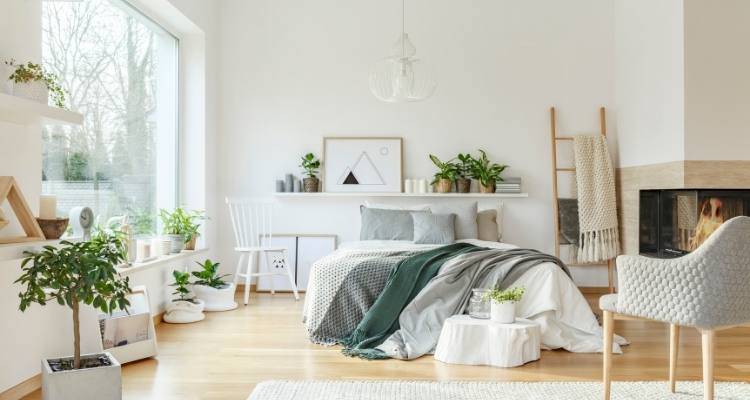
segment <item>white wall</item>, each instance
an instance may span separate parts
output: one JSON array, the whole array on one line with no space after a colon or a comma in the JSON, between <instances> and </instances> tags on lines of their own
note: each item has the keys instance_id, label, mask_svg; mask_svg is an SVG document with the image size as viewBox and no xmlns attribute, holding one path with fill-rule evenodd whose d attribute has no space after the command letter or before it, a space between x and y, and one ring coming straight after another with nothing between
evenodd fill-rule
<instances>
[{"instance_id":1,"label":"white wall","mask_svg":"<svg viewBox=\"0 0 750 400\"><path fill-rule=\"evenodd\" d=\"M182 72L190 71L201 76L186 83L191 90L182 94L193 96L190 101L182 100L183 127L188 124L190 137L181 143L182 148L190 157L183 161L191 166L184 171L191 176L183 180L182 194L188 206L205 207L209 215L215 214L215 169L217 89L215 78L216 68L216 45L207 46L206 41L216 41L217 11L214 3L195 0L172 0L174 7L164 0L144 0L135 2L153 17L166 23L178 33L183 33L183 43L191 49L181 61L189 64L181 65ZM20 261L0 261L0 317L4 328L0 348L4 360L13 360L0 364L0 393L39 373L40 360L44 357L72 354L72 326L70 309L51 304L43 308L35 305L24 313L18 311L18 293L22 288L12 283L20 274ZM41 126L24 127L0 122L0 175L16 176L32 209L36 212L41 184ZM41 57L41 0L3 0L0 15L0 58L14 57L19 61L31 60L38 61ZM169 278L167 269L154 269L131 276L132 285L147 285L152 295L152 304L161 307L168 298L165 286ZM82 351L91 352L98 350L95 316L93 310L87 309L82 313ZM217 236L209 221L205 234L208 246L212 246ZM181 8L195 23L180 15Z\"/></svg>"},{"instance_id":2,"label":"white wall","mask_svg":"<svg viewBox=\"0 0 750 400\"><path fill-rule=\"evenodd\" d=\"M400 1L326 0L292 2L225 0L221 3L220 100L219 195L270 196L276 180L288 172L299 173L298 158L309 150L321 155L322 136L403 136L406 177L427 177L434 172L427 156L429 152L445 158L484 147L493 159L511 165L508 176L522 176L529 199L506 201L506 240L524 246L552 252L553 240L548 107L559 107L561 133L598 132L598 107L613 105L614 67L613 1L573 0L563 2L548 0L515 1L481 0L462 2L417 0L407 2L407 29L421 56L436 68L439 84L435 97L419 104L384 104L370 94L366 82L371 65L388 54L400 31ZM340 240L356 240L359 228L357 200L288 200L281 202L275 232L337 233ZM235 260L231 250L233 239L225 212L219 218L221 261ZM577 279L584 285L606 284L606 273L590 271Z\"/></svg>"},{"instance_id":3,"label":"white wall","mask_svg":"<svg viewBox=\"0 0 750 400\"><path fill-rule=\"evenodd\" d=\"M714 2L698 0L685 0L685 113L686 121L685 160L750 160L750 80L747 75L750 70L750 52L747 45L750 34L750 2L743 0L723 0L718 7Z\"/></svg>"},{"instance_id":4,"label":"white wall","mask_svg":"<svg viewBox=\"0 0 750 400\"><path fill-rule=\"evenodd\" d=\"M616 98L619 162L622 167L660 163L685 159L684 58L683 33L683 0L615 0L615 44Z\"/></svg>"}]
</instances>

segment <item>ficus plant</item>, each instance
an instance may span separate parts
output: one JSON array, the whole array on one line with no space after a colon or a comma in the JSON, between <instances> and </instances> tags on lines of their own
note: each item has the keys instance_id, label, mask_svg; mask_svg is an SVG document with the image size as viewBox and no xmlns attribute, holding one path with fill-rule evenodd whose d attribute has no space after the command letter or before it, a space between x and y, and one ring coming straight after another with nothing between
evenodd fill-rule
<instances>
[{"instance_id":1,"label":"ficus plant","mask_svg":"<svg viewBox=\"0 0 750 400\"><path fill-rule=\"evenodd\" d=\"M478 158L474 158L471 164L471 177L478 180L482 186L489 186L496 182L501 182L504 180L501 176L502 172L509 166L495 163L492 163L487 156L486 151L479 149L480 157Z\"/></svg>"},{"instance_id":2,"label":"ficus plant","mask_svg":"<svg viewBox=\"0 0 750 400\"><path fill-rule=\"evenodd\" d=\"M447 179L453 182L456 178L458 173L458 169L457 165L453 161L453 159L446 161L442 161L434 155L430 154L429 158L438 169L438 171L434 174L434 178L431 184L436 184L442 179Z\"/></svg>"},{"instance_id":3,"label":"ficus plant","mask_svg":"<svg viewBox=\"0 0 750 400\"><path fill-rule=\"evenodd\" d=\"M162 221L164 234L178 235L182 236L185 242L188 242L198 235L198 231L201 225L199 221L207 219L204 211L196 210L187 211L181 207L177 207L172 213L165 209L160 209L159 215Z\"/></svg>"},{"instance_id":4,"label":"ficus plant","mask_svg":"<svg viewBox=\"0 0 750 400\"><path fill-rule=\"evenodd\" d=\"M190 275L188 272L184 272L176 270L174 270L173 273L174 282L169 286L175 287L175 291L171 294L177 296L173 301L186 301L194 303L194 299L188 287L191 284L190 279Z\"/></svg>"},{"instance_id":5,"label":"ficus plant","mask_svg":"<svg viewBox=\"0 0 750 400\"><path fill-rule=\"evenodd\" d=\"M223 278L231 274L219 275L218 274L220 263L213 262L208 258L204 263L196 262L202 269L198 271L193 271L192 275L199 279L192 284L208 286L219 289L226 287L227 283L223 281Z\"/></svg>"},{"instance_id":6,"label":"ficus plant","mask_svg":"<svg viewBox=\"0 0 750 400\"><path fill-rule=\"evenodd\" d=\"M57 107L66 109L66 94L64 90L58 82L58 77L53 73L47 71L39 64L28 62L25 64L16 64L15 60L5 61L5 64L15 69L8 79L16 83L21 83L40 82L45 84L49 91L53 102Z\"/></svg>"},{"instance_id":7,"label":"ficus plant","mask_svg":"<svg viewBox=\"0 0 750 400\"><path fill-rule=\"evenodd\" d=\"M313 153L308 153L302 157L300 166L303 170L305 175L310 178L316 178L320 168L321 164L320 160L316 158Z\"/></svg>"},{"instance_id":8,"label":"ficus plant","mask_svg":"<svg viewBox=\"0 0 750 400\"><path fill-rule=\"evenodd\" d=\"M92 240L83 242L61 241L59 247L45 246L39 252L25 252L25 257L22 263L22 274L15 282L25 287L19 294L20 302L19 308L23 313L33 302L43 306L50 302L54 301L61 305L69 307L72 311L74 347L73 363L68 368L77 369L81 368L80 323L79 317L81 304L88 305L109 314L117 310L126 310L130 304L126 296L131 292L128 278L120 278L114 266L124 263L125 259L124 245L120 236L111 232L98 231Z\"/></svg>"}]
</instances>

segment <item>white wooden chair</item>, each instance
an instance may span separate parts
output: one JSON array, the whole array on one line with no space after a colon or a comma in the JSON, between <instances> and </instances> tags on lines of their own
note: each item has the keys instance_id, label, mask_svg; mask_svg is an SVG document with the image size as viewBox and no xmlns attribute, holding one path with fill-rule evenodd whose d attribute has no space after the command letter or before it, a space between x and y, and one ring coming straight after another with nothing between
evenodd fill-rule
<instances>
[{"instance_id":1,"label":"white wooden chair","mask_svg":"<svg viewBox=\"0 0 750 400\"><path fill-rule=\"evenodd\" d=\"M248 305L250 286L253 277L259 278L270 277L271 294L275 293L272 276L286 276L289 280L296 300L299 300L299 294L290 268L285 248L272 246L273 235L272 230L272 203L255 202L248 200L227 198L226 202L229 208L236 244L235 249L240 255L234 277L234 283L237 284L240 278L244 278L244 304ZM265 271L261 272L260 259L261 254L265 265Z\"/></svg>"}]
</instances>

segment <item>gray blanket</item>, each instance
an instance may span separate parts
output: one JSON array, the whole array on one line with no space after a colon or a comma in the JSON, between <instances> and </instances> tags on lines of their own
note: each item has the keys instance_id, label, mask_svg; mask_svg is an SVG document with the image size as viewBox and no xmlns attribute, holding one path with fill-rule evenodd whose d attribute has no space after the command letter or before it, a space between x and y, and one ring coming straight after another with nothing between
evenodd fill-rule
<instances>
[{"instance_id":1,"label":"gray blanket","mask_svg":"<svg viewBox=\"0 0 750 400\"><path fill-rule=\"evenodd\" d=\"M562 261L553 256L529 249L513 249L509 250L490 249L459 256L444 264L437 276L423 289L401 313L399 319L400 329L393 334L377 348L390 357L402 359L413 359L432 352L437 343L444 321L451 316L463 313L468 304L471 294L471 289L480 287L484 288L497 287L504 289L509 287L520 277L531 268L545 262L555 263L569 275L569 271Z\"/></svg>"}]
</instances>

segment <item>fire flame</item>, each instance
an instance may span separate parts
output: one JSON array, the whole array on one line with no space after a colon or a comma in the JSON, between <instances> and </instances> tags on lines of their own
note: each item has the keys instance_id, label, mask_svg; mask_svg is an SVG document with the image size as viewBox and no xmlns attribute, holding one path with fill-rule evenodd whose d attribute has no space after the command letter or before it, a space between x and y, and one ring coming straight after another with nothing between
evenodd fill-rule
<instances>
[{"instance_id":1,"label":"fire flame","mask_svg":"<svg viewBox=\"0 0 750 400\"><path fill-rule=\"evenodd\" d=\"M698 222L696 226L695 231L689 241L689 251L692 251L696 249L715 231L725 222L725 218L723 214L723 204L721 199L716 197L712 197L707 199L706 199L701 203Z\"/></svg>"}]
</instances>

